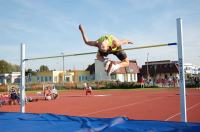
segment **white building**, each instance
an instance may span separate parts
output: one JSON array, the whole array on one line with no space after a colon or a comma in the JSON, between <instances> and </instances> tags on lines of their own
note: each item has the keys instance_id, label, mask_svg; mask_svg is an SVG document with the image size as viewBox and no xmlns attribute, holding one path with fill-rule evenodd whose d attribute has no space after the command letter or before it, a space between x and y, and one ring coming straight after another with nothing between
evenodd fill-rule
<instances>
[{"instance_id":1,"label":"white building","mask_svg":"<svg viewBox=\"0 0 200 132\"><path fill-rule=\"evenodd\" d=\"M0 84L15 83L20 83L20 72L11 72L13 73L8 73L0 74Z\"/></svg>"},{"instance_id":2,"label":"white building","mask_svg":"<svg viewBox=\"0 0 200 132\"><path fill-rule=\"evenodd\" d=\"M186 74L196 75L196 74L200 73L200 70L199 72L200 68L200 67L196 65L194 65L190 63L185 63L184 65L184 69Z\"/></svg>"},{"instance_id":3,"label":"white building","mask_svg":"<svg viewBox=\"0 0 200 132\"><path fill-rule=\"evenodd\" d=\"M134 60L130 60L129 65L129 67L123 68L118 69L117 71L113 73L109 76L108 76L106 71L105 73L105 69L104 66L102 62L98 60L95 60L95 80L99 81L104 80L117 80L121 82L137 82L138 80L137 74L139 73L139 68L136 61ZM118 63L120 62L115 62Z\"/></svg>"}]
</instances>

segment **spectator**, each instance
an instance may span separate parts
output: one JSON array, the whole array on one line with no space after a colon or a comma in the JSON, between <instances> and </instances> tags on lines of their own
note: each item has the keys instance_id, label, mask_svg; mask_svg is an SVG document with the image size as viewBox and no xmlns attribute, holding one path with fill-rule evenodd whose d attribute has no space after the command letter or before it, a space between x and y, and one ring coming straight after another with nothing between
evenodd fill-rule
<instances>
[{"instance_id":1,"label":"spectator","mask_svg":"<svg viewBox=\"0 0 200 132\"><path fill-rule=\"evenodd\" d=\"M92 87L90 87L88 83L85 83L86 97L88 94L92 95Z\"/></svg>"},{"instance_id":2,"label":"spectator","mask_svg":"<svg viewBox=\"0 0 200 132\"><path fill-rule=\"evenodd\" d=\"M54 85L51 91L52 97L52 99L56 99L58 96L58 92L56 88L55 87Z\"/></svg>"},{"instance_id":3,"label":"spectator","mask_svg":"<svg viewBox=\"0 0 200 132\"><path fill-rule=\"evenodd\" d=\"M19 94L17 92L16 88L14 87L13 86L9 92L10 98L10 102L11 106L13 103L14 105L18 103L19 105L20 97L19 99Z\"/></svg>"},{"instance_id":4,"label":"spectator","mask_svg":"<svg viewBox=\"0 0 200 132\"><path fill-rule=\"evenodd\" d=\"M177 85L177 79L174 75L173 77L173 87L176 87Z\"/></svg>"},{"instance_id":5,"label":"spectator","mask_svg":"<svg viewBox=\"0 0 200 132\"><path fill-rule=\"evenodd\" d=\"M49 86L44 89L44 94L45 100L51 100L52 99L51 96L51 91Z\"/></svg>"},{"instance_id":6,"label":"spectator","mask_svg":"<svg viewBox=\"0 0 200 132\"><path fill-rule=\"evenodd\" d=\"M144 88L144 77L142 75L141 79L141 83L140 81L141 88Z\"/></svg>"},{"instance_id":7,"label":"spectator","mask_svg":"<svg viewBox=\"0 0 200 132\"><path fill-rule=\"evenodd\" d=\"M198 88L199 88L200 81L199 77L195 77L194 79L195 87Z\"/></svg>"},{"instance_id":8,"label":"spectator","mask_svg":"<svg viewBox=\"0 0 200 132\"><path fill-rule=\"evenodd\" d=\"M166 79L164 78L162 78L162 87L166 87Z\"/></svg>"},{"instance_id":9,"label":"spectator","mask_svg":"<svg viewBox=\"0 0 200 132\"><path fill-rule=\"evenodd\" d=\"M168 87L172 87L172 77L169 77L168 80Z\"/></svg>"}]
</instances>

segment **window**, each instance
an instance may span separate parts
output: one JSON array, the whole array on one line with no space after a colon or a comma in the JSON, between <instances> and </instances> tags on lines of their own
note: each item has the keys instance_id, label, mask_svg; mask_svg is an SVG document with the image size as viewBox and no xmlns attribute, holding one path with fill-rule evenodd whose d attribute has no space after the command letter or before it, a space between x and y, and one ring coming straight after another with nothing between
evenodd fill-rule
<instances>
[{"instance_id":1,"label":"window","mask_svg":"<svg viewBox=\"0 0 200 132\"><path fill-rule=\"evenodd\" d=\"M45 82L48 82L48 78L49 77L45 76Z\"/></svg>"},{"instance_id":2,"label":"window","mask_svg":"<svg viewBox=\"0 0 200 132\"><path fill-rule=\"evenodd\" d=\"M134 80L136 80L136 74L132 74L134 75Z\"/></svg>"},{"instance_id":3,"label":"window","mask_svg":"<svg viewBox=\"0 0 200 132\"><path fill-rule=\"evenodd\" d=\"M111 75L111 79L116 80L116 75Z\"/></svg>"},{"instance_id":4,"label":"window","mask_svg":"<svg viewBox=\"0 0 200 132\"><path fill-rule=\"evenodd\" d=\"M130 81L133 81L133 75L135 74L130 74Z\"/></svg>"},{"instance_id":5,"label":"window","mask_svg":"<svg viewBox=\"0 0 200 132\"><path fill-rule=\"evenodd\" d=\"M43 76L41 76L41 82L45 81L44 80Z\"/></svg>"},{"instance_id":6,"label":"window","mask_svg":"<svg viewBox=\"0 0 200 132\"><path fill-rule=\"evenodd\" d=\"M52 81L52 77L50 75L49 77L49 81Z\"/></svg>"},{"instance_id":7,"label":"window","mask_svg":"<svg viewBox=\"0 0 200 132\"><path fill-rule=\"evenodd\" d=\"M37 82L40 82L40 78L41 77L37 76Z\"/></svg>"},{"instance_id":8,"label":"window","mask_svg":"<svg viewBox=\"0 0 200 132\"><path fill-rule=\"evenodd\" d=\"M28 77L28 81L31 82L32 80L32 78L30 77Z\"/></svg>"},{"instance_id":9,"label":"window","mask_svg":"<svg viewBox=\"0 0 200 132\"><path fill-rule=\"evenodd\" d=\"M70 77L66 77L66 82L69 82L70 81Z\"/></svg>"}]
</instances>

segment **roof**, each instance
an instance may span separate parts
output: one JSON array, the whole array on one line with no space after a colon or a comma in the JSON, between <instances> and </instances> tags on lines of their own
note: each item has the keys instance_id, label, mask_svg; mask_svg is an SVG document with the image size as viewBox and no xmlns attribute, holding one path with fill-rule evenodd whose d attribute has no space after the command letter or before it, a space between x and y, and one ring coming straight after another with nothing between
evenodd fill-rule
<instances>
[{"instance_id":1,"label":"roof","mask_svg":"<svg viewBox=\"0 0 200 132\"><path fill-rule=\"evenodd\" d=\"M89 71L91 75L92 74L95 74L95 63L94 63L90 65L86 68L85 72L86 71Z\"/></svg>"}]
</instances>

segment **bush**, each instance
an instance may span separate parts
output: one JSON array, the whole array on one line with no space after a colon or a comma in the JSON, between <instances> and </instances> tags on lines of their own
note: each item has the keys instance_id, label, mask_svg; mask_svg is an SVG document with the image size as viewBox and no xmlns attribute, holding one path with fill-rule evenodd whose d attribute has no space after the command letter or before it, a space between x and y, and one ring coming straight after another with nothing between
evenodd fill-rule
<instances>
[{"instance_id":1,"label":"bush","mask_svg":"<svg viewBox=\"0 0 200 132\"><path fill-rule=\"evenodd\" d=\"M137 83L133 82L109 82L109 84L108 82L104 88L105 89L130 89L137 88L141 88L141 85Z\"/></svg>"},{"instance_id":2,"label":"bush","mask_svg":"<svg viewBox=\"0 0 200 132\"><path fill-rule=\"evenodd\" d=\"M186 83L186 88L195 88L200 87L199 84L190 83Z\"/></svg>"}]
</instances>

